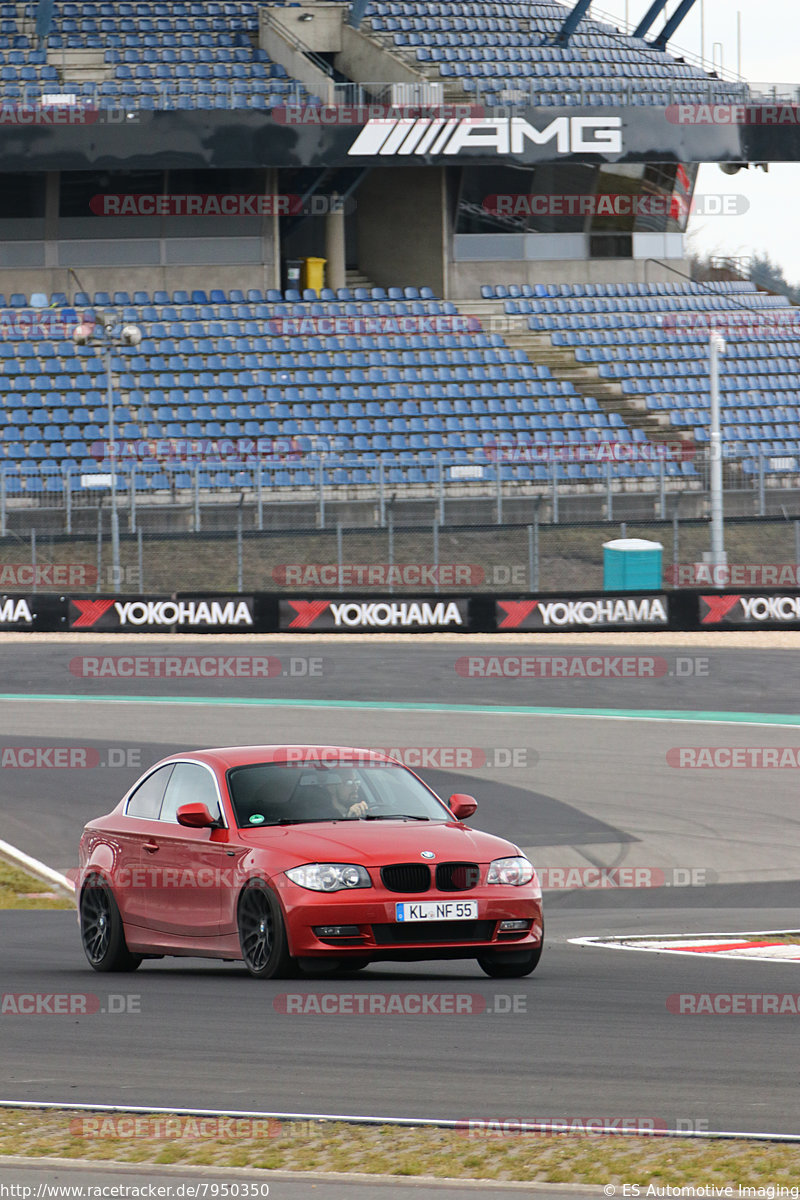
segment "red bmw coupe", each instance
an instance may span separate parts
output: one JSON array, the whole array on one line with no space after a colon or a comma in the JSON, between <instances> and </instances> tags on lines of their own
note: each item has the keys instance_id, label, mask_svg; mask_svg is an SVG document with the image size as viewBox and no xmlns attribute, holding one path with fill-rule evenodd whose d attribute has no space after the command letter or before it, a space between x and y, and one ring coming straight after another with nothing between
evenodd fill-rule
<instances>
[{"instance_id":1,"label":"red bmw coupe","mask_svg":"<svg viewBox=\"0 0 800 1200\"><path fill-rule=\"evenodd\" d=\"M395 760L368 750L318 746L229 747L177 754L148 769L109 815L91 821L82 833L77 891L81 938L88 961L96 971L135 970L144 958L187 955L242 961L255 978L287 977L299 968L359 969L374 961L474 958L489 976L511 978L530 974L540 960L543 938L541 891L534 868L514 844L464 825L478 805L472 797L455 793L445 804L418 776Z\"/></svg>"}]
</instances>

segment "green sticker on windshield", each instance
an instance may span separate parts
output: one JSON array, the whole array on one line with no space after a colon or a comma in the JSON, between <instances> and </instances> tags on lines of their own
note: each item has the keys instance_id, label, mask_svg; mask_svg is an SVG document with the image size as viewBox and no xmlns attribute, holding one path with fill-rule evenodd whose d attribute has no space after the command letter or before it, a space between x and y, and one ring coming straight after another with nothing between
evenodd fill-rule
<instances>
[{"instance_id":1,"label":"green sticker on windshield","mask_svg":"<svg viewBox=\"0 0 800 1200\"><path fill-rule=\"evenodd\" d=\"M264 822L265 818L262 814L253 814L249 820L251 824L260 824Z\"/></svg>"}]
</instances>

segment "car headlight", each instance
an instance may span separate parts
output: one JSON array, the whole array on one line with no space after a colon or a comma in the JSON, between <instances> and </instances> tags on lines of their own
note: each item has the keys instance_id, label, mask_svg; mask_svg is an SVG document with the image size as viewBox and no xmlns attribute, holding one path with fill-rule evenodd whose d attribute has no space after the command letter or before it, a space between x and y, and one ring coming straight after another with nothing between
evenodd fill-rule
<instances>
[{"instance_id":1,"label":"car headlight","mask_svg":"<svg viewBox=\"0 0 800 1200\"><path fill-rule=\"evenodd\" d=\"M499 884L515 886L520 886L530 883L536 873L532 865L524 856L496 859L490 865L487 877L487 884Z\"/></svg>"},{"instance_id":2,"label":"car headlight","mask_svg":"<svg viewBox=\"0 0 800 1200\"><path fill-rule=\"evenodd\" d=\"M312 863L289 869L285 873L291 881L300 886L314 891L329 892L371 887L371 879L365 868L359 865L336 863Z\"/></svg>"}]
</instances>

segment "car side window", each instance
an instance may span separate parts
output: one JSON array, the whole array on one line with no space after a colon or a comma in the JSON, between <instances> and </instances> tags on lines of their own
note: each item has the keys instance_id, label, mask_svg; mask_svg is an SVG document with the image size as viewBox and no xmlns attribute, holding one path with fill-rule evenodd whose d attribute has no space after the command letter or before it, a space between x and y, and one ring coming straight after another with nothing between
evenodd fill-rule
<instances>
[{"instance_id":1,"label":"car side window","mask_svg":"<svg viewBox=\"0 0 800 1200\"><path fill-rule=\"evenodd\" d=\"M174 767L163 801L160 817L162 821L177 823L177 809L183 805L191 803L204 803L212 816L219 819L219 803L215 781L211 771L204 766L194 763L177 763Z\"/></svg>"},{"instance_id":2,"label":"car side window","mask_svg":"<svg viewBox=\"0 0 800 1200\"><path fill-rule=\"evenodd\" d=\"M127 804L126 815L154 820L158 819L166 786L173 770L173 764L169 764L159 768L147 777L131 796Z\"/></svg>"}]
</instances>

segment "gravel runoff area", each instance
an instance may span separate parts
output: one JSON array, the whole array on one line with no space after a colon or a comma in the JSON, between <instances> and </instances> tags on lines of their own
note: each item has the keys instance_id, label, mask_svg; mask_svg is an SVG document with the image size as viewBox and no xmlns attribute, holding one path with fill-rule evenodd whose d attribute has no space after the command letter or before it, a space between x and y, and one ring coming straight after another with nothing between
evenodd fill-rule
<instances>
[{"instance_id":1,"label":"gravel runoff area","mask_svg":"<svg viewBox=\"0 0 800 1200\"><path fill-rule=\"evenodd\" d=\"M220 642L231 646L253 644L264 646L287 643L311 645L327 643L402 644L450 643L463 646L495 644L545 648L552 645L637 646L645 650L654 647L694 647L712 649L800 649L800 630L664 632L646 630L639 632L594 632L559 634L522 633L484 634L445 633L369 634L357 633L323 634L272 633L266 634L168 634L102 632L91 634L68 632L35 633L15 632L0 632L0 648L4 644L81 643L88 647L97 642L141 643L148 646L164 643L176 648L182 645L207 645Z\"/></svg>"},{"instance_id":2,"label":"gravel runoff area","mask_svg":"<svg viewBox=\"0 0 800 1200\"><path fill-rule=\"evenodd\" d=\"M800 1170L800 1145L746 1141L591 1134L591 1129L576 1123L561 1133L521 1132L515 1124L453 1129L425 1129L269 1118L202 1117L1 1109L0 1114L0 1166L5 1156L41 1161L53 1157L96 1164L105 1161L153 1166L172 1165L305 1172L359 1173L387 1178L516 1181L531 1184L621 1185L635 1181L644 1190L648 1185L729 1188L737 1196L739 1187L753 1188L752 1196L769 1196L768 1188L795 1188Z\"/></svg>"},{"instance_id":3,"label":"gravel runoff area","mask_svg":"<svg viewBox=\"0 0 800 1200\"><path fill-rule=\"evenodd\" d=\"M45 882L32 876L0 857L0 909L69 909L75 907L74 902L51 890ZM3 1007L0 999L0 1013Z\"/></svg>"}]
</instances>

